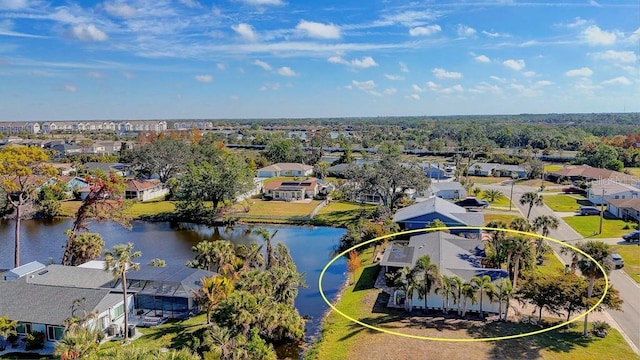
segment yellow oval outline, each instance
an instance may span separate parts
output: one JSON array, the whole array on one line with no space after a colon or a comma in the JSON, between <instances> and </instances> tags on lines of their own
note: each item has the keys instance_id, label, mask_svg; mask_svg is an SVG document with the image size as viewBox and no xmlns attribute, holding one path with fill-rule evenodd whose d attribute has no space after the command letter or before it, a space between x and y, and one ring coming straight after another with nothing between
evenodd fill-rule
<instances>
[{"instance_id":1,"label":"yellow oval outline","mask_svg":"<svg viewBox=\"0 0 640 360\"><path fill-rule=\"evenodd\" d=\"M394 233L381 236L356 245L342 252L329 261L322 270L318 281L319 287L319 291L324 301L336 312L348 320L375 331L403 337L424 340L448 342L475 342L494 341L520 338L539 334L553 330L564 326L583 318L595 310L602 302L607 294L609 286L609 279L603 266L592 257L573 245L567 244L559 240L538 234L509 229L481 227L457 226L455 227L445 227L408 230ZM585 256L596 264L603 274L605 282L605 289L602 296L588 311L560 324L550 327L526 333L488 338L438 338L414 335L401 333L373 326L362 322L353 318L337 309L326 297L323 291L322 284L323 277L327 269L338 259L351 251L368 244L394 236L423 232L446 230L464 230L469 229L491 231L503 231L528 236L534 236L548 240L570 248Z\"/></svg>"}]
</instances>

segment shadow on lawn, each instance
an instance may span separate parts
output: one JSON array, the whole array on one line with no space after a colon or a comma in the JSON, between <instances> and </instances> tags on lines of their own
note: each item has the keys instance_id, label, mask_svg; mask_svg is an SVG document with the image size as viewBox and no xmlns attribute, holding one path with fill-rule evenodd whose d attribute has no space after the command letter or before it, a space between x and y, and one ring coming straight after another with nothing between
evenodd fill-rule
<instances>
[{"instance_id":1,"label":"shadow on lawn","mask_svg":"<svg viewBox=\"0 0 640 360\"><path fill-rule=\"evenodd\" d=\"M562 328L551 330L551 331L521 338L496 341L492 342L493 346L489 353L491 359L521 359L537 358L541 356L541 351L545 350L558 353L567 353L578 347L585 347L595 340L593 337L583 337L580 332ZM532 325L516 323L492 322L483 326L471 327L467 331L472 337L479 338L498 337L535 331L541 329L541 327Z\"/></svg>"},{"instance_id":2,"label":"shadow on lawn","mask_svg":"<svg viewBox=\"0 0 640 360\"><path fill-rule=\"evenodd\" d=\"M364 290L373 289L375 284L376 279L380 270L380 265L373 265L375 266L370 266L363 269L362 273L355 285L353 291L359 291Z\"/></svg>"}]
</instances>

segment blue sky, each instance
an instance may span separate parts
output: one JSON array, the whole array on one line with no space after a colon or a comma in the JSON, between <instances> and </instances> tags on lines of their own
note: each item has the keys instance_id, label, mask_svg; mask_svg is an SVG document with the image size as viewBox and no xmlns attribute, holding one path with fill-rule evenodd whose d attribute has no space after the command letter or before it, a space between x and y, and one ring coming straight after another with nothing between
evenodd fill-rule
<instances>
[{"instance_id":1,"label":"blue sky","mask_svg":"<svg viewBox=\"0 0 640 360\"><path fill-rule=\"evenodd\" d=\"M0 121L98 119L331 117L356 116L429 115L640 111L640 5L637 0L583 1L459 1L335 0L313 1L277 0L131 0L84 1L0 0Z\"/></svg>"}]
</instances>

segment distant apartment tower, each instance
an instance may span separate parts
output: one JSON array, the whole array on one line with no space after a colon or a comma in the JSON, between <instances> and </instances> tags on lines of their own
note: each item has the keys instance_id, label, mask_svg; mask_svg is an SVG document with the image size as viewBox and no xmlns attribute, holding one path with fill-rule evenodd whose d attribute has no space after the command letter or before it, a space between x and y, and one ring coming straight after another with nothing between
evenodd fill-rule
<instances>
[{"instance_id":1,"label":"distant apartment tower","mask_svg":"<svg viewBox=\"0 0 640 360\"><path fill-rule=\"evenodd\" d=\"M139 132L146 131L161 132L167 130L167 122L155 120L140 120L138 121L51 121L39 123L37 122L0 122L0 133L9 134L22 134L27 133L31 134L46 133L44 134L63 132L67 133L76 132Z\"/></svg>"}]
</instances>

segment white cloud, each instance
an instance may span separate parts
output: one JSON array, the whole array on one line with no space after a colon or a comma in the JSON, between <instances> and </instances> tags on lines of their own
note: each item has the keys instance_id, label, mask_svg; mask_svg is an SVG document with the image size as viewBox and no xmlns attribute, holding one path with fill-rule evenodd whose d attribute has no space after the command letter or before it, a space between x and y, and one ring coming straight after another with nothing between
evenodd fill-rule
<instances>
[{"instance_id":1,"label":"white cloud","mask_svg":"<svg viewBox=\"0 0 640 360\"><path fill-rule=\"evenodd\" d=\"M409 70L406 64L402 62L399 62L400 70L400 71L404 73L408 73L409 71Z\"/></svg>"},{"instance_id":2,"label":"white cloud","mask_svg":"<svg viewBox=\"0 0 640 360\"><path fill-rule=\"evenodd\" d=\"M259 6L279 6L285 4L280 0L239 0L245 3L250 5Z\"/></svg>"},{"instance_id":3,"label":"white cloud","mask_svg":"<svg viewBox=\"0 0 640 360\"><path fill-rule=\"evenodd\" d=\"M411 94L406 97L414 100L420 100L420 95L418 94Z\"/></svg>"},{"instance_id":4,"label":"white cloud","mask_svg":"<svg viewBox=\"0 0 640 360\"><path fill-rule=\"evenodd\" d=\"M389 80L395 81L399 81L404 80L404 77L403 77L399 75L384 74L385 78L387 78Z\"/></svg>"},{"instance_id":5,"label":"white cloud","mask_svg":"<svg viewBox=\"0 0 640 360\"><path fill-rule=\"evenodd\" d=\"M476 34L476 30L470 27L465 25L459 24L457 28L457 32L460 37L470 37L475 35Z\"/></svg>"},{"instance_id":6,"label":"white cloud","mask_svg":"<svg viewBox=\"0 0 640 360\"><path fill-rule=\"evenodd\" d=\"M564 24L559 24L558 26L569 28L574 28L583 27L588 24L588 21L579 17L576 17L573 22Z\"/></svg>"},{"instance_id":7,"label":"white cloud","mask_svg":"<svg viewBox=\"0 0 640 360\"><path fill-rule=\"evenodd\" d=\"M127 18L132 17L136 15L136 9L127 4L123 3L115 3L105 3L104 6L105 11L109 14L116 17Z\"/></svg>"},{"instance_id":8,"label":"white cloud","mask_svg":"<svg viewBox=\"0 0 640 360\"><path fill-rule=\"evenodd\" d=\"M423 92L426 90L424 89L423 89L419 86L416 84L412 84L411 89L416 92Z\"/></svg>"},{"instance_id":9,"label":"white cloud","mask_svg":"<svg viewBox=\"0 0 640 360\"><path fill-rule=\"evenodd\" d=\"M93 71L95 72L90 72L86 75L89 77L94 78L102 78L105 76L102 73Z\"/></svg>"},{"instance_id":10,"label":"white cloud","mask_svg":"<svg viewBox=\"0 0 640 360\"><path fill-rule=\"evenodd\" d=\"M197 81L203 83L209 83L213 82L213 76L209 75L197 75L193 78Z\"/></svg>"},{"instance_id":11,"label":"white cloud","mask_svg":"<svg viewBox=\"0 0 640 360\"><path fill-rule=\"evenodd\" d=\"M537 82L536 81L535 86L541 87L544 86L549 86L553 84L553 82L546 80L542 80Z\"/></svg>"},{"instance_id":12,"label":"white cloud","mask_svg":"<svg viewBox=\"0 0 640 360\"><path fill-rule=\"evenodd\" d=\"M125 78L130 79L134 78L136 76L133 73L125 71L123 71L122 74Z\"/></svg>"},{"instance_id":13,"label":"white cloud","mask_svg":"<svg viewBox=\"0 0 640 360\"><path fill-rule=\"evenodd\" d=\"M592 76L593 72L590 68L586 67L581 67L583 68L568 70L570 71L565 72L565 75L569 77L587 77Z\"/></svg>"},{"instance_id":14,"label":"white cloud","mask_svg":"<svg viewBox=\"0 0 640 360\"><path fill-rule=\"evenodd\" d=\"M352 85L359 89L360 90L364 91L368 91L372 90L376 88L376 83L372 80L361 82L354 80L352 80Z\"/></svg>"},{"instance_id":15,"label":"white cloud","mask_svg":"<svg viewBox=\"0 0 640 360\"><path fill-rule=\"evenodd\" d=\"M298 76L298 74L289 67L285 67L278 68L277 72L279 75L289 77Z\"/></svg>"},{"instance_id":16,"label":"white cloud","mask_svg":"<svg viewBox=\"0 0 640 360\"><path fill-rule=\"evenodd\" d=\"M489 37L496 38L501 36L500 33L496 32L491 32L483 30L481 33Z\"/></svg>"},{"instance_id":17,"label":"white cloud","mask_svg":"<svg viewBox=\"0 0 640 360\"><path fill-rule=\"evenodd\" d=\"M384 90L384 94L388 95L392 95L396 93L397 91L397 89L395 88L388 88Z\"/></svg>"},{"instance_id":18,"label":"white cloud","mask_svg":"<svg viewBox=\"0 0 640 360\"><path fill-rule=\"evenodd\" d=\"M0 9L15 10L26 8L28 7L28 1L26 0L0 0Z\"/></svg>"},{"instance_id":19,"label":"white cloud","mask_svg":"<svg viewBox=\"0 0 640 360\"><path fill-rule=\"evenodd\" d=\"M329 39L335 39L340 38L340 28L333 24L326 24L301 20L295 28L300 31L305 32L307 36L314 38Z\"/></svg>"},{"instance_id":20,"label":"white cloud","mask_svg":"<svg viewBox=\"0 0 640 360\"><path fill-rule=\"evenodd\" d=\"M630 35L627 39L628 42L633 43L635 44L639 39L640 41L640 27Z\"/></svg>"},{"instance_id":21,"label":"white cloud","mask_svg":"<svg viewBox=\"0 0 640 360\"><path fill-rule=\"evenodd\" d=\"M440 88L441 87L437 84L431 81L430 81L426 83L426 87L430 89L431 90L435 90Z\"/></svg>"},{"instance_id":22,"label":"white cloud","mask_svg":"<svg viewBox=\"0 0 640 360\"><path fill-rule=\"evenodd\" d=\"M597 59L606 60L614 62L623 63L633 63L638 60L638 56L632 51L623 51L607 50L607 51L594 54L594 57Z\"/></svg>"},{"instance_id":23,"label":"white cloud","mask_svg":"<svg viewBox=\"0 0 640 360\"><path fill-rule=\"evenodd\" d=\"M592 25L583 30L582 34L587 43L591 45L611 45L615 43L617 37L615 33L602 30L596 25Z\"/></svg>"},{"instance_id":24,"label":"white cloud","mask_svg":"<svg viewBox=\"0 0 640 360\"><path fill-rule=\"evenodd\" d=\"M222 70L221 71L226 69L226 65L222 63L217 63L216 66L218 70Z\"/></svg>"},{"instance_id":25,"label":"white cloud","mask_svg":"<svg viewBox=\"0 0 640 360\"><path fill-rule=\"evenodd\" d=\"M279 83L272 83L274 84L269 83L265 83L258 89L261 91L273 90L275 91L279 90L281 86L280 85Z\"/></svg>"},{"instance_id":26,"label":"white cloud","mask_svg":"<svg viewBox=\"0 0 640 360\"><path fill-rule=\"evenodd\" d=\"M522 73L522 75L525 77L533 77L537 74L533 71L527 71Z\"/></svg>"},{"instance_id":27,"label":"white cloud","mask_svg":"<svg viewBox=\"0 0 640 360\"><path fill-rule=\"evenodd\" d=\"M440 26L436 24L437 25L432 25L417 27L411 28L408 33L412 36L429 36L441 31L441 27Z\"/></svg>"},{"instance_id":28,"label":"white cloud","mask_svg":"<svg viewBox=\"0 0 640 360\"><path fill-rule=\"evenodd\" d=\"M332 56L327 59L328 62L337 64L341 64L354 67L362 68L366 68L378 66L378 65L372 57L368 56L364 57L360 59L353 59L349 61L345 59L340 56Z\"/></svg>"},{"instance_id":29,"label":"white cloud","mask_svg":"<svg viewBox=\"0 0 640 360\"><path fill-rule=\"evenodd\" d=\"M192 8L199 8L203 6L197 1L193 0L192 0L180 0L178 1L187 7Z\"/></svg>"},{"instance_id":30,"label":"white cloud","mask_svg":"<svg viewBox=\"0 0 640 360\"><path fill-rule=\"evenodd\" d=\"M489 63L491 61L487 56L483 55L479 55L474 58L477 62L485 63Z\"/></svg>"},{"instance_id":31,"label":"white cloud","mask_svg":"<svg viewBox=\"0 0 640 360\"><path fill-rule=\"evenodd\" d=\"M355 67L364 68L374 67L378 65L372 57L368 56L366 57L361 58L363 59L354 59L351 61L351 65Z\"/></svg>"},{"instance_id":32,"label":"white cloud","mask_svg":"<svg viewBox=\"0 0 640 360\"><path fill-rule=\"evenodd\" d=\"M255 32L253 26L250 25L245 23L241 23L237 25L233 25L231 28L243 38L247 40L254 41L255 41L257 37Z\"/></svg>"},{"instance_id":33,"label":"white cloud","mask_svg":"<svg viewBox=\"0 0 640 360\"><path fill-rule=\"evenodd\" d=\"M526 65L524 60L516 60L511 59L503 61L505 62L502 63L513 70L518 71L522 70Z\"/></svg>"},{"instance_id":34,"label":"white cloud","mask_svg":"<svg viewBox=\"0 0 640 360\"><path fill-rule=\"evenodd\" d=\"M632 83L629 79L623 76L619 76L621 77L618 77L603 81L602 84L605 85L631 85Z\"/></svg>"},{"instance_id":35,"label":"white cloud","mask_svg":"<svg viewBox=\"0 0 640 360\"><path fill-rule=\"evenodd\" d=\"M462 73L458 72L449 72L444 69L440 68L435 68L431 71L437 78L442 79L458 79L463 77Z\"/></svg>"},{"instance_id":36,"label":"white cloud","mask_svg":"<svg viewBox=\"0 0 640 360\"><path fill-rule=\"evenodd\" d=\"M397 24L401 24L406 27L411 27L420 26L427 22L435 20L438 16L437 12L424 9L426 10L415 11L417 10L409 10L388 14L383 15L383 20L376 22L380 26L387 26Z\"/></svg>"},{"instance_id":37,"label":"white cloud","mask_svg":"<svg viewBox=\"0 0 640 360\"><path fill-rule=\"evenodd\" d=\"M504 83L508 80L507 79L496 76L492 76L494 75L490 76L490 78L494 80L499 82Z\"/></svg>"},{"instance_id":38,"label":"white cloud","mask_svg":"<svg viewBox=\"0 0 640 360\"><path fill-rule=\"evenodd\" d=\"M468 90L468 92L476 94L482 94L487 93L498 94L502 93L502 90L496 85L492 85L485 82L481 82L481 83L472 88Z\"/></svg>"},{"instance_id":39,"label":"white cloud","mask_svg":"<svg viewBox=\"0 0 640 360\"><path fill-rule=\"evenodd\" d=\"M67 84L64 86L64 90L68 92L74 93L78 91L77 86L71 84Z\"/></svg>"},{"instance_id":40,"label":"white cloud","mask_svg":"<svg viewBox=\"0 0 640 360\"><path fill-rule=\"evenodd\" d=\"M271 66L267 63L263 61L259 60L255 60L253 63L253 64L258 66L265 70L266 71L270 71L272 70Z\"/></svg>"},{"instance_id":41,"label":"white cloud","mask_svg":"<svg viewBox=\"0 0 640 360\"><path fill-rule=\"evenodd\" d=\"M95 25L91 24L79 24L74 26L70 30L70 34L74 37L82 41L105 41L108 37L106 33L98 29Z\"/></svg>"}]
</instances>

